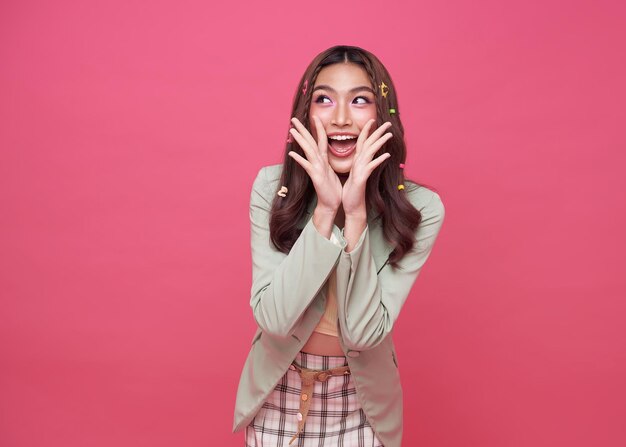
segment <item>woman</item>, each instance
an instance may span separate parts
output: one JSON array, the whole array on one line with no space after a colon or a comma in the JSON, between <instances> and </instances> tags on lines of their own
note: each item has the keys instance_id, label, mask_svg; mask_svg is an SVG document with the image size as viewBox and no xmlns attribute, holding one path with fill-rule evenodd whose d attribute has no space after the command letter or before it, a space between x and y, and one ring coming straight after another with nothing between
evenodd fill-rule
<instances>
[{"instance_id":1,"label":"woman","mask_svg":"<svg viewBox=\"0 0 626 447\"><path fill-rule=\"evenodd\" d=\"M406 152L396 93L387 70L374 55L358 47L335 46L319 54L307 68L295 97L284 163L261 168L253 184L250 206L253 277L251 305L258 328L239 383L233 431L246 430L246 446L400 446L402 433L402 393L392 336L393 326L417 276L428 257L443 222L444 208L438 194L403 177Z\"/></svg>"}]
</instances>

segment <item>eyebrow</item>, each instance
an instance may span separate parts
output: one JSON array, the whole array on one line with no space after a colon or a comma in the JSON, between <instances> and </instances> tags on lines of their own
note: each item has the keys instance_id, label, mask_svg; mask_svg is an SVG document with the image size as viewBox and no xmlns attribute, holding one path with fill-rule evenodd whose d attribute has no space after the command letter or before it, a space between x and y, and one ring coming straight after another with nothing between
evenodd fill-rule
<instances>
[{"instance_id":1,"label":"eyebrow","mask_svg":"<svg viewBox=\"0 0 626 447\"><path fill-rule=\"evenodd\" d=\"M365 90L370 92L374 94L375 95L376 94L373 89L367 86L359 86L349 90L349 93L354 93L356 92ZM336 93L336 90L335 90L331 87L327 85L318 85L312 90L315 91L321 89L327 90Z\"/></svg>"}]
</instances>

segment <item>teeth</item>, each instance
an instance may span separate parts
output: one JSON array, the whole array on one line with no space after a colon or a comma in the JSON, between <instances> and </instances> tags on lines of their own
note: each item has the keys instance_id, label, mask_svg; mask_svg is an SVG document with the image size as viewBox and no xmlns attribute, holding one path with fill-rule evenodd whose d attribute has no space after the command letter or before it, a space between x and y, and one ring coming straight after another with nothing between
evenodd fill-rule
<instances>
[{"instance_id":1,"label":"teeth","mask_svg":"<svg viewBox=\"0 0 626 447\"><path fill-rule=\"evenodd\" d=\"M337 136L330 136L329 139L338 140L342 140L355 139L356 137L357 136L343 135L339 135Z\"/></svg>"}]
</instances>

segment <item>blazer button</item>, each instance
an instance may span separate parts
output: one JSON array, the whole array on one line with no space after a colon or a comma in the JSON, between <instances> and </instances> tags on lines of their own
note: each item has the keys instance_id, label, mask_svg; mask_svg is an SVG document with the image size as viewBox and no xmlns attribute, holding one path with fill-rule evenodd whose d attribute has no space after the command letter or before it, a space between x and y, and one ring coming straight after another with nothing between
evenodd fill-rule
<instances>
[{"instance_id":1,"label":"blazer button","mask_svg":"<svg viewBox=\"0 0 626 447\"><path fill-rule=\"evenodd\" d=\"M349 357L354 358L359 357L360 353L359 351L351 350L350 349L347 353L347 354Z\"/></svg>"}]
</instances>

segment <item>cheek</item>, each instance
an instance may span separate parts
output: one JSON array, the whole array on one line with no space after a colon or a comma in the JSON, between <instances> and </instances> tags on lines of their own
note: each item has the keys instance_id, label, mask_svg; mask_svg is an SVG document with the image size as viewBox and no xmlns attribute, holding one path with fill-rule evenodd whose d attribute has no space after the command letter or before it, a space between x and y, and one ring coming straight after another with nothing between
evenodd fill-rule
<instances>
[{"instance_id":1,"label":"cheek","mask_svg":"<svg viewBox=\"0 0 626 447\"><path fill-rule=\"evenodd\" d=\"M362 127L371 119L376 120L377 116L376 109L372 107L367 109L355 110L353 113L354 120Z\"/></svg>"},{"instance_id":2,"label":"cheek","mask_svg":"<svg viewBox=\"0 0 626 447\"><path fill-rule=\"evenodd\" d=\"M316 107L312 105L309 111L309 126L313 137L317 142L317 132L313 118L314 115L318 117L325 129L327 129L332 118L332 111L328 108Z\"/></svg>"},{"instance_id":3,"label":"cheek","mask_svg":"<svg viewBox=\"0 0 626 447\"><path fill-rule=\"evenodd\" d=\"M323 123L330 121L332 117L333 111L331 107L316 107L315 105L311 105L309 112L311 123L313 115L318 116Z\"/></svg>"}]
</instances>

